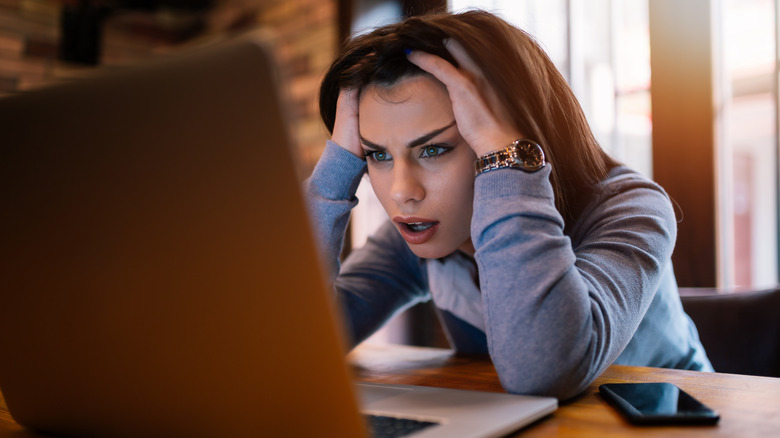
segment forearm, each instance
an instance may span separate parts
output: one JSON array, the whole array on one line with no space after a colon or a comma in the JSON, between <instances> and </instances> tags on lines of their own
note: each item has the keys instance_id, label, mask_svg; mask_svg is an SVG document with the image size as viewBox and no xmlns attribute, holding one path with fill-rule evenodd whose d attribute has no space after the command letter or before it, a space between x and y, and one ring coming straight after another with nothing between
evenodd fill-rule
<instances>
[{"instance_id":1,"label":"forearm","mask_svg":"<svg viewBox=\"0 0 780 438\"><path fill-rule=\"evenodd\" d=\"M370 335L396 313L415 303L428 298L421 261L412 253L391 224L384 224L368 241L364 247L353 250L342 266L339 261L346 230L351 211L358 202L355 193L365 170L365 162L332 142L328 142L321 158L310 177L305 183L310 212L320 248L329 273L329 284L333 285L344 315L351 342L354 346Z\"/></svg>"},{"instance_id":2,"label":"forearm","mask_svg":"<svg viewBox=\"0 0 780 438\"><path fill-rule=\"evenodd\" d=\"M355 193L365 170L366 163L329 140L322 156L309 179L305 183L305 189L309 206L309 211L321 254L324 260L331 285L339 270L339 260L351 211L358 203Z\"/></svg>"},{"instance_id":3,"label":"forearm","mask_svg":"<svg viewBox=\"0 0 780 438\"><path fill-rule=\"evenodd\" d=\"M477 181L472 229L480 275L488 340L491 353L505 388L513 392L550 394L563 398L575 396L616 358L631 338L651 301L663 269L662 263L671 245L661 229L654 230L654 212L649 212L647 220L631 215L638 222L625 229L619 224L619 211L605 217L615 223L609 226L594 222L587 239L579 244L576 253L571 241L563 232L563 220L555 208L551 187L547 181L549 169L544 170L531 174L510 170L481 175Z\"/></svg>"},{"instance_id":4,"label":"forearm","mask_svg":"<svg viewBox=\"0 0 780 438\"><path fill-rule=\"evenodd\" d=\"M387 222L371 236L363 247L354 250L345 261L335 284L338 298L347 319L348 331L352 345L356 345L372 334L394 315L415 303L429 299L426 276L422 261L412 253L393 225Z\"/></svg>"}]
</instances>

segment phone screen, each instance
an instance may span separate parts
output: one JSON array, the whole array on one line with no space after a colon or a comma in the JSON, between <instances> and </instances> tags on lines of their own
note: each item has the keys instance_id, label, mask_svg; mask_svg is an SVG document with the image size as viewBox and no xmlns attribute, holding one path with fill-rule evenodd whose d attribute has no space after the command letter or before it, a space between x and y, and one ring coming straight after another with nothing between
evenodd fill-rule
<instances>
[{"instance_id":1,"label":"phone screen","mask_svg":"<svg viewBox=\"0 0 780 438\"><path fill-rule=\"evenodd\" d=\"M632 423L639 424L714 424L718 422L719 418L718 414L675 385L668 383L617 383L600 385L599 390L603 397L625 415Z\"/></svg>"}]
</instances>

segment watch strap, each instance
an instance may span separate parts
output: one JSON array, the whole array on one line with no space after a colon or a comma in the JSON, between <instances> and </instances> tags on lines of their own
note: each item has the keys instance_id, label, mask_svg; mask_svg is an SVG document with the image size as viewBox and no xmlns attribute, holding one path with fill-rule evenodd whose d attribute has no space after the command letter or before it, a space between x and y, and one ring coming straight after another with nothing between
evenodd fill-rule
<instances>
[{"instance_id":1,"label":"watch strap","mask_svg":"<svg viewBox=\"0 0 780 438\"><path fill-rule=\"evenodd\" d=\"M478 158L475 162L475 176L489 171L504 168L515 168L523 170L527 172L534 172L545 166L545 159L544 154L540 146L536 143L532 141L524 139L519 139L504 148L484 155ZM531 163L527 162L526 158L531 150L535 151L536 155Z\"/></svg>"}]
</instances>

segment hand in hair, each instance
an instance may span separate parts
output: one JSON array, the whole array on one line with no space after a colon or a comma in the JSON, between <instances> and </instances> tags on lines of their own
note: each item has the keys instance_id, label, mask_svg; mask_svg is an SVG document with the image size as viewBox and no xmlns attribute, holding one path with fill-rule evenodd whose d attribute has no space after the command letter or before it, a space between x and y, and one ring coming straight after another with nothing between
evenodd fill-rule
<instances>
[{"instance_id":1,"label":"hand in hair","mask_svg":"<svg viewBox=\"0 0 780 438\"><path fill-rule=\"evenodd\" d=\"M450 53L460 66L460 68L435 55L420 51L413 51L408 54L409 61L431 74L446 86L453 105L453 110L459 132L475 152L479 156L501 149L522 136L512 125L496 94L496 90L486 81L480 69L457 41L448 38L444 43Z\"/></svg>"},{"instance_id":2,"label":"hand in hair","mask_svg":"<svg viewBox=\"0 0 780 438\"><path fill-rule=\"evenodd\" d=\"M342 89L339 93L334 126L331 140L340 146L358 157L363 158L363 151L360 142L359 136L358 113L358 91L355 89Z\"/></svg>"}]
</instances>

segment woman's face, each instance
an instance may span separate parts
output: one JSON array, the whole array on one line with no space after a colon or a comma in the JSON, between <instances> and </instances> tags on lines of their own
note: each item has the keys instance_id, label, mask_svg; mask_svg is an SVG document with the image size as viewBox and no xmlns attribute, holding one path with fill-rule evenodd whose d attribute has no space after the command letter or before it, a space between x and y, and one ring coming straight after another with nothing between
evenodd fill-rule
<instances>
[{"instance_id":1,"label":"woman's face","mask_svg":"<svg viewBox=\"0 0 780 438\"><path fill-rule=\"evenodd\" d=\"M359 127L362 146L365 152L371 184L379 200L400 233L417 256L425 258L441 258L459 249L473 255L474 251L470 237L470 227L473 204L475 154L461 136L456 126L451 103L445 87L435 79L426 75L405 78L389 88L372 85L362 90L359 102Z\"/></svg>"}]
</instances>

